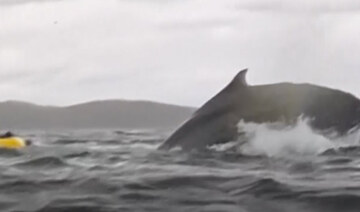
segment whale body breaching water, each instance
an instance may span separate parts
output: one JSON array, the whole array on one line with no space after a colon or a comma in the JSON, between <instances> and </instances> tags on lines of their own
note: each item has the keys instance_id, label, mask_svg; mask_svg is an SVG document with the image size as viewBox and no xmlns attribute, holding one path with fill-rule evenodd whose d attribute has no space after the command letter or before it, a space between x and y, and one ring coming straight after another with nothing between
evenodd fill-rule
<instances>
[{"instance_id":1,"label":"whale body breaching water","mask_svg":"<svg viewBox=\"0 0 360 212\"><path fill-rule=\"evenodd\" d=\"M335 132L339 135L344 135L351 131L360 127L360 100L353 95L343 91L306 83L299 84L291 83L281 83L251 86L247 84L246 80L247 68L238 73L228 85L216 95L202 106L161 145L158 149L170 149L176 147L180 147L185 150L198 149L203 149L209 146L236 140L239 135L237 126L240 121L256 123L264 123L281 122L288 125L295 124L299 117L303 117L310 120L309 125L315 130L322 132Z\"/></svg>"}]
</instances>

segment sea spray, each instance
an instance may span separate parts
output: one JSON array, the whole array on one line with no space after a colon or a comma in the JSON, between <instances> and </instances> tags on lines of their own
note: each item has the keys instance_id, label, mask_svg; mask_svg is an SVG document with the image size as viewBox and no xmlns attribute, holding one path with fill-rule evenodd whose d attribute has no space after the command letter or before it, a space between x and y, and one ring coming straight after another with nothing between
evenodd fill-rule
<instances>
[{"instance_id":1,"label":"sea spray","mask_svg":"<svg viewBox=\"0 0 360 212\"><path fill-rule=\"evenodd\" d=\"M300 117L294 125L286 125L282 123L263 123L259 124L255 123L247 123L241 120L238 124L239 133L245 133L245 138L242 136L239 142L242 145L237 145L238 150L243 154L252 155L264 155L270 157L290 157L310 155L318 155L329 149L335 149L348 146L356 146L360 144L360 130L355 129L343 136L334 136L334 134L330 132L326 134L313 130L309 124L310 120L306 118ZM328 136L326 135L332 134L332 136Z\"/></svg>"}]
</instances>

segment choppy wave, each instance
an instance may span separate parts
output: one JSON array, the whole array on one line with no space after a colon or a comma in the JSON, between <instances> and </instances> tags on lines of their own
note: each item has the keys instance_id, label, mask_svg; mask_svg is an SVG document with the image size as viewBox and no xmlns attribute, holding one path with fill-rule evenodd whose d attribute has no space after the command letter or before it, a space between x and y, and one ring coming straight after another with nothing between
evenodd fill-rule
<instances>
[{"instance_id":1,"label":"choppy wave","mask_svg":"<svg viewBox=\"0 0 360 212\"><path fill-rule=\"evenodd\" d=\"M19 132L24 136L31 135L36 145L22 150L0 150L0 211L9 212L40 212L89 211L100 212L135 211L173 211L178 212L193 211L216 212L220 211L237 212L260 212L264 211L281 212L358 212L360 207L360 157L359 132L355 131L344 137L325 136L312 130L303 119L292 127L267 124L239 123L239 129L247 131L245 137L229 144L217 146L205 152L157 151L157 147L165 138L164 133L150 130L111 131L101 130L96 131L38 132Z\"/></svg>"}]
</instances>

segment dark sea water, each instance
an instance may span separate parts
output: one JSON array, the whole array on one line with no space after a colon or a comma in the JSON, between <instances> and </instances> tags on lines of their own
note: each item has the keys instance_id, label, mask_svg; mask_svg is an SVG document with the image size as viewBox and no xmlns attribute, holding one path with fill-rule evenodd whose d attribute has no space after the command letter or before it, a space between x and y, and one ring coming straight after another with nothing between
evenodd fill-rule
<instances>
[{"instance_id":1,"label":"dark sea water","mask_svg":"<svg viewBox=\"0 0 360 212\"><path fill-rule=\"evenodd\" d=\"M256 136L240 147L222 145L205 152L184 152L175 150L168 152L156 151L157 146L165 139L169 132L150 130L108 130L41 132L19 132L24 136L33 140L35 145L19 151L9 150L0 150L0 211L7 212L66 212L83 211L106 212L125 211L182 212L192 211L215 212L220 211L235 212L360 212L360 141L358 133L343 139L327 139L310 131L306 126L299 126L294 129L281 131L260 126L246 125Z\"/></svg>"}]
</instances>

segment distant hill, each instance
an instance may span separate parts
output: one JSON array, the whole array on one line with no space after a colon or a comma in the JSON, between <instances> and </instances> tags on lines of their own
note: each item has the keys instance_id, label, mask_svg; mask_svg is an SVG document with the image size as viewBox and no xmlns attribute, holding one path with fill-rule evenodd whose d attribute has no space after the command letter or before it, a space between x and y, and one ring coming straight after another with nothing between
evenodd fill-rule
<instances>
[{"instance_id":1,"label":"distant hill","mask_svg":"<svg viewBox=\"0 0 360 212\"><path fill-rule=\"evenodd\" d=\"M189 117L195 109L190 107L185 107L146 101L107 100L105 101L96 101L70 106L63 107L51 106L42 106L20 101L12 101L0 102L0 131L6 130L23 129L75 129L128 128L170 128L178 125Z\"/></svg>"}]
</instances>

